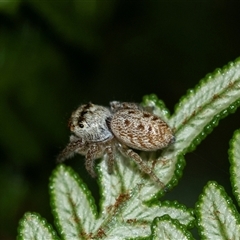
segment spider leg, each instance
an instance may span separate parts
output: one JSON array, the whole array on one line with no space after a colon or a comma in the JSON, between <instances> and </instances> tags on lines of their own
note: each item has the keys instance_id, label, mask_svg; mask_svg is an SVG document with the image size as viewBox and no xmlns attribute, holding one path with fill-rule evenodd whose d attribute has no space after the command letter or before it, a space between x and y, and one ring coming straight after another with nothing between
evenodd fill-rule
<instances>
[{"instance_id":1,"label":"spider leg","mask_svg":"<svg viewBox=\"0 0 240 240\"><path fill-rule=\"evenodd\" d=\"M107 163L108 168L108 172L110 175L113 171L114 160L113 147L111 145L107 145L105 150L108 156Z\"/></svg>"},{"instance_id":2,"label":"spider leg","mask_svg":"<svg viewBox=\"0 0 240 240\"><path fill-rule=\"evenodd\" d=\"M85 165L86 168L90 175L94 178L97 176L95 171L94 168L94 160L100 156L102 152L102 148L97 144L93 144L89 145L89 148L86 154Z\"/></svg>"},{"instance_id":3,"label":"spider leg","mask_svg":"<svg viewBox=\"0 0 240 240\"><path fill-rule=\"evenodd\" d=\"M80 139L73 141L68 144L62 151L58 156L57 158L57 162L60 163L64 161L69 158L73 157L76 152L80 150L80 152L83 147L84 147L83 143L81 139Z\"/></svg>"},{"instance_id":4,"label":"spider leg","mask_svg":"<svg viewBox=\"0 0 240 240\"><path fill-rule=\"evenodd\" d=\"M149 167L136 152L133 151L133 150L121 145L120 147L120 151L127 156L131 158L137 163L139 167L142 172L147 174L158 184L163 188L165 188L165 184L159 179L153 171L152 168Z\"/></svg>"}]
</instances>

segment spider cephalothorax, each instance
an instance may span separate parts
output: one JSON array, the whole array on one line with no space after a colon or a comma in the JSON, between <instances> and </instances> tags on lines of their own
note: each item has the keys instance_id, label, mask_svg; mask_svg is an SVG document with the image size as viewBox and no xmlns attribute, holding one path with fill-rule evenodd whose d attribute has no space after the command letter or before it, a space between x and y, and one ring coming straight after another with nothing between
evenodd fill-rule
<instances>
[{"instance_id":1,"label":"spider cephalothorax","mask_svg":"<svg viewBox=\"0 0 240 240\"><path fill-rule=\"evenodd\" d=\"M147 164L143 161L139 155L131 149L136 149L146 151L153 151L164 148L174 141L174 138L172 130L161 118L141 108L138 104L114 101L110 103L110 108L89 103L81 106L75 111L73 112L69 121L69 128L73 134L70 137L70 142L58 157L58 161L61 162L77 153L85 156L86 160L85 164L88 171L94 178L96 175L94 169L94 160L106 154L108 155L107 162L109 173L112 173L116 149L118 150L123 154L133 159L138 165L141 171L150 175L153 180L163 185L162 183Z\"/></svg>"}]
</instances>

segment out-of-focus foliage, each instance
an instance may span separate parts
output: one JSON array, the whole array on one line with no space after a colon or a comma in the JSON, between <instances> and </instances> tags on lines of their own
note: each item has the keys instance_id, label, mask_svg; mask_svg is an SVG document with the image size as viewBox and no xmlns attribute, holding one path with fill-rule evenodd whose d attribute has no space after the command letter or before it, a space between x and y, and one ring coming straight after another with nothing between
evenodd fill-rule
<instances>
[{"instance_id":1,"label":"out-of-focus foliage","mask_svg":"<svg viewBox=\"0 0 240 240\"><path fill-rule=\"evenodd\" d=\"M0 1L0 151L0 184L1 188L0 201L0 239L15 239L18 221L25 211L39 212L51 222L50 208L48 202L47 184L50 173L55 166L55 157L68 140L67 120L72 110L79 104L90 100L99 104L107 104L111 100L140 101L143 95L154 92L172 109L178 98L184 94L186 89L194 86L205 73L225 64L230 59L240 56L239 3L228 1L208 1L204 2L176 1L130 1L124 0L102 1L81 1L77 0L65 1L16 1ZM208 155L207 161L217 159L219 168L225 168L227 143L234 129L239 128L236 115L221 126L223 126L216 135L212 134L201 146ZM75 170L81 172L81 176L90 183L94 196L98 197L97 183L88 176L79 157L67 163L74 165ZM207 165L197 166L197 162L204 161L194 159L198 174L202 167L203 173L212 176L211 170L216 168L213 162L212 168ZM192 169L187 176L190 180L182 178L186 190L186 183L191 182L192 174L196 179L196 172ZM197 194L207 182L200 182L198 188L191 189ZM192 191L188 189L186 195L181 192L181 196L188 198ZM220 142L215 151L212 142ZM191 208L196 200L196 195L189 204ZM223 186L225 181L214 177ZM199 177L204 181L208 177Z\"/></svg>"},{"instance_id":2,"label":"out-of-focus foliage","mask_svg":"<svg viewBox=\"0 0 240 240\"><path fill-rule=\"evenodd\" d=\"M14 16L18 10L20 2L20 0L16 0L14 1L1 1L0 6L0 10L2 14L11 15L13 15L10 17L14 17Z\"/></svg>"},{"instance_id":3,"label":"out-of-focus foliage","mask_svg":"<svg viewBox=\"0 0 240 240\"><path fill-rule=\"evenodd\" d=\"M103 25L109 23L109 18L112 13L115 1L99 1L95 0L91 1L73 1L60 1L56 3L55 1L34 1L36 2L29 1L31 5L38 14L47 22L49 22L55 33L57 33L61 39L68 42L72 45L76 47L83 47L87 51L96 51L103 47L103 40L100 34L100 30Z\"/></svg>"}]
</instances>

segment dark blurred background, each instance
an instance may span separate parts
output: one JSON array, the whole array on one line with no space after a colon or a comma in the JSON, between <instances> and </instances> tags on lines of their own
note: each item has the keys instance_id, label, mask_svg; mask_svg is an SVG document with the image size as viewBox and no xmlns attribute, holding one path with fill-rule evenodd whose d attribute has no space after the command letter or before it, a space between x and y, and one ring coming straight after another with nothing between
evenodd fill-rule
<instances>
[{"instance_id":1,"label":"dark blurred background","mask_svg":"<svg viewBox=\"0 0 240 240\"><path fill-rule=\"evenodd\" d=\"M171 112L181 96L185 94L188 88L192 88L208 73L234 59L240 55L240 2L228 0L202 1L133 1L126 0L96 1L69 0L65 1L15 1L0 1L0 165L0 239L11 240L16 238L18 221L26 211L38 212L51 223L53 222L49 201L48 188L49 177L55 166L56 155L68 142L69 132L67 128L67 122L71 112L80 104L90 101L94 103L106 105L112 100L140 102L145 94L156 93L159 98L164 100ZM186 155L187 165L179 185L164 197L167 199L176 200L193 208L204 185L210 180L215 180L226 188L228 194L231 194L229 179L229 167L227 151L229 142L234 130L240 127L239 119L240 111L219 122L219 126L203 141L194 152ZM78 156L65 163L74 168L88 184L95 198L99 196L97 183L86 173L82 157Z\"/></svg>"}]
</instances>

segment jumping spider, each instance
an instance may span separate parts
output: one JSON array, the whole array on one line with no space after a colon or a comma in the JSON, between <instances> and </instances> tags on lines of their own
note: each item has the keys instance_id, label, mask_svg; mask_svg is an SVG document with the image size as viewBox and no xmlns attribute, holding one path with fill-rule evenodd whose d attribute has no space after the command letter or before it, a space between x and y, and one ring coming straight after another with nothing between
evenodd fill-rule
<instances>
[{"instance_id":1,"label":"jumping spider","mask_svg":"<svg viewBox=\"0 0 240 240\"><path fill-rule=\"evenodd\" d=\"M65 148L60 154L57 159L58 162L62 162L66 159L71 157L76 153L86 156L85 165L87 170L93 178L97 176L94 170L94 160L100 158L106 153L108 157L107 160L108 172L112 174L116 150L119 150L122 154L131 158L137 163L141 171L149 175L152 179L163 187L164 185L150 168L133 149L145 151L155 151L166 147L175 140L172 129L161 119L157 116L145 110L137 104L124 102L112 101L110 104L110 108L89 103L81 106L75 111L73 112L69 121L69 127L72 133L69 144Z\"/></svg>"}]
</instances>

